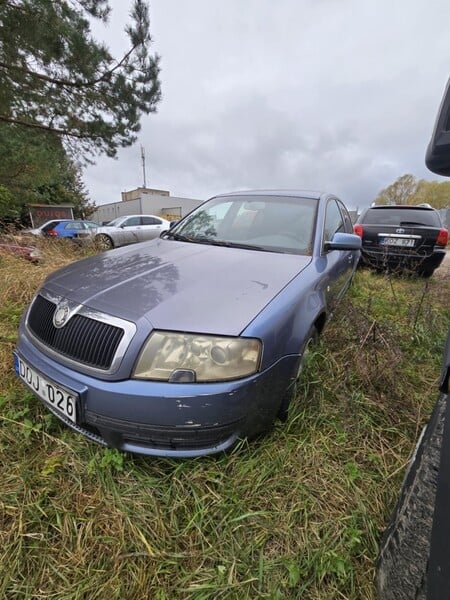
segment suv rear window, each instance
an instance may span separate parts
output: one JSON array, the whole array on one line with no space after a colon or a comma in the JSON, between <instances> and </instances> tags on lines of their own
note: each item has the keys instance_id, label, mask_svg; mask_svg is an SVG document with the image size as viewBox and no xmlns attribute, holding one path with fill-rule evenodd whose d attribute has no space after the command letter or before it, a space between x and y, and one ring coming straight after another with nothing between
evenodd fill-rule
<instances>
[{"instance_id":1,"label":"suv rear window","mask_svg":"<svg viewBox=\"0 0 450 600\"><path fill-rule=\"evenodd\" d=\"M390 225L399 226L409 224L421 225L435 227L441 227L440 219L438 214L435 210L416 208L377 208L369 209L364 216L361 222L365 224L382 225Z\"/></svg>"}]
</instances>

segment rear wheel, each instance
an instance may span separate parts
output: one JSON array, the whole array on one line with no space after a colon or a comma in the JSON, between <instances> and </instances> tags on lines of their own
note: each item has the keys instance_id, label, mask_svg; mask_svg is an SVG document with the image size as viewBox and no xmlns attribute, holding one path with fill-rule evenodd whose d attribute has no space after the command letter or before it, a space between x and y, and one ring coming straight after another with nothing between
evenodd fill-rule
<instances>
[{"instance_id":1,"label":"rear wheel","mask_svg":"<svg viewBox=\"0 0 450 600\"><path fill-rule=\"evenodd\" d=\"M434 271L434 269L424 269L420 271L419 270L419 275L424 278L428 278L432 276Z\"/></svg>"},{"instance_id":2,"label":"rear wheel","mask_svg":"<svg viewBox=\"0 0 450 600\"><path fill-rule=\"evenodd\" d=\"M100 234L95 237L95 244L98 249L103 250L108 250L113 248L114 246L112 239L107 235L105 234Z\"/></svg>"}]
</instances>

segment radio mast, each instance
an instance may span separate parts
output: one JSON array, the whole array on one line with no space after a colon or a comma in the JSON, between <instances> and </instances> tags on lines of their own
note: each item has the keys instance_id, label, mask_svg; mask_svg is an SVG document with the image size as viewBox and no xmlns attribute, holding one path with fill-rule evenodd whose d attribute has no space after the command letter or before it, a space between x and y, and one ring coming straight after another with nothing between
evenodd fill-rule
<instances>
[{"instance_id":1,"label":"radio mast","mask_svg":"<svg viewBox=\"0 0 450 600\"><path fill-rule=\"evenodd\" d=\"M143 183L145 189L146 187L146 174L145 155L145 151L143 146L141 144L141 157L142 161L143 179Z\"/></svg>"}]
</instances>

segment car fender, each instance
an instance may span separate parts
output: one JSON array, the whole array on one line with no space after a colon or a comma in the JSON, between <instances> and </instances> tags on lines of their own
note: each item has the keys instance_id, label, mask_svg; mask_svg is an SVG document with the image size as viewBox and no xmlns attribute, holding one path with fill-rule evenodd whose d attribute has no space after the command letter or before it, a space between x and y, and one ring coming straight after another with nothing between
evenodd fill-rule
<instances>
[{"instance_id":1,"label":"car fender","mask_svg":"<svg viewBox=\"0 0 450 600\"><path fill-rule=\"evenodd\" d=\"M294 355L299 355L306 336L312 326L318 324L321 332L329 314L325 289L325 278L317 278L317 273L311 264L307 267L290 282L257 316L245 329L241 335L248 337L256 337L265 340L260 370L264 370L285 356Z\"/></svg>"}]
</instances>

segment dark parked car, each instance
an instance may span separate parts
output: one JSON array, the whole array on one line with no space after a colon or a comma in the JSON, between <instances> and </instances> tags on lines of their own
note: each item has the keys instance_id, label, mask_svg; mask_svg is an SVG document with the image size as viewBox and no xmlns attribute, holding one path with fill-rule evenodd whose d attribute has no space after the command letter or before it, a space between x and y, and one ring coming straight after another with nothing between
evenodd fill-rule
<instances>
[{"instance_id":1,"label":"dark parked car","mask_svg":"<svg viewBox=\"0 0 450 600\"><path fill-rule=\"evenodd\" d=\"M15 360L17 374L57 417L95 442L122 450L152 455L193 456L223 451L245 436L252 437L270 428L277 417L285 418L305 353L317 338L350 283L359 258L360 238L353 234L351 221L344 204L332 195L309 192L246 192L216 196L199 207L155 240L99 254L66 267L50 276L36 295L21 324Z\"/></svg>"},{"instance_id":2,"label":"dark parked car","mask_svg":"<svg viewBox=\"0 0 450 600\"><path fill-rule=\"evenodd\" d=\"M353 230L362 238L361 263L377 269L399 271L414 271L425 277L429 277L441 263L445 256L448 239L448 230L444 228L439 213L431 207L422 205L414 206L405 205L387 206L372 206L360 215Z\"/></svg>"}]
</instances>

